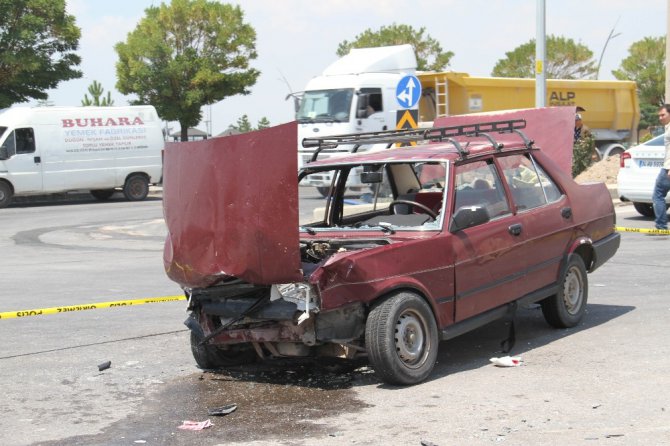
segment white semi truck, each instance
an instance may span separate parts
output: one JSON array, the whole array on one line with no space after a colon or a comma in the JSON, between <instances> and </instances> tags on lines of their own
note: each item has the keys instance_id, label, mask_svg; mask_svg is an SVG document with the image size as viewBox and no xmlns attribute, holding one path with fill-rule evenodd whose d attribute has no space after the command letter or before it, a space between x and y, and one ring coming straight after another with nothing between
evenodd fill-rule
<instances>
[{"instance_id":1,"label":"white semi truck","mask_svg":"<svg viewBox=\"0 0 670 446\"><path fill-rule=\"evenodd\" d=\"M303 138L392 130L396 128L400 111L413 110L417 116L415 125L429 128L435 120L445 116L510 109L530 108L534 106L535 79L478 77L456 72L418 72L415 55L411 45L355 49L326 68L322 74L310 80L302 94L297 110L298 132L298 165L302 166L314 157L316 149L302 145ZM590 128L595 138L599 157L619 155L637 139L637 128L640 115L636 84L631 81L549 79L547 83L547 106L581 106L587 110L582 113L584 123ZM349 151L351 147L339 147L318 155L319 158L337 156ZM317 186L322 194L330 185L331 178L313 179L311 186ZM417 103L410 106L403 104L404 96L420 93ZM414 76L419 85L412 91L413 84L400 85L407 76ZM360 151L382 148L375 146L360 147Z\"/></svg>"},{"instance_id":2,"label":"white semi truck","mask_svg":"<svg viewBox=\"0 0 670 446\"><path fill-rule=\"evenodd\" d=\"M350 53L327 67L322 74L309 81L302 96L297 114L298 128L298 166L301 167L312 159L315 152L315 148L303 148L302 143L303 138L392 130L396 128L397 112L408 109L417 109L418 103L411 107L403 107L396 96L406 94L420 92L420 85L412 86L418 90L414 92L397 92L397 87L400 81L407 76L415 74L417 65L412 45L400 45L387 47L356 49L352 49ZM327 177L315 179L311 185L317 187L324 196L333 179ZM351 147L339 147L318 156L322 158L341 155L350 151ZM375 149L377 147L362 147L361 150Z\"/></svg>"}]
</instances>

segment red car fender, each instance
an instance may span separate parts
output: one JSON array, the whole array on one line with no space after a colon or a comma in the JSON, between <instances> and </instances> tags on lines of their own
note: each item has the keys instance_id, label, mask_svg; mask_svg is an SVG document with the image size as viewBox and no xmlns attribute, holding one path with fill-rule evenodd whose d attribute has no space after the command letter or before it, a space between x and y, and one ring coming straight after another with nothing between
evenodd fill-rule
<instances>
[{"instance_id":1,"label":"red car fender","mask_svg":"<svg viewBox=\"0 0 670 446\"><path fill-rule=\"evenodd\" d=\"M586 267L587 271L590 271L592 262L593 254L592 250L593 242L591 238L585 235L581 235L575 239L569 247L566 253L561 270L562 275L564 265L571 254L580 255L582 258Z\"/></svg>"}]
</instances>

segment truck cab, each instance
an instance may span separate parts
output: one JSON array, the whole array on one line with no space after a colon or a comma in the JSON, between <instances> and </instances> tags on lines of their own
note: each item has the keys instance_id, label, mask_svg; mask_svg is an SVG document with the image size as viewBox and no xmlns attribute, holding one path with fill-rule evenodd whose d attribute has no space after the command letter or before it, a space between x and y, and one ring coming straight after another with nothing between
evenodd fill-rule
<instances>
[{"instance_id":1,"label":"truck cab","mask_svg":"<svg viewBox=\"0 0 670 446\"><path fill-rule=\"evenodd\" d=\"M346 56L337 61L324 70L323 74L311 79L302 95L296 118L298 125L298 167L302 167L310 162L314 154L314 149L302 147L302 139L341 134L376 132L395 129L399 105L396 99L396 88L399 81L405 76L416 72L416 58L410 44L390 47L354 49ZM311 186L317 187L322 194L326 194L332 179L326 177L312 180ZM329 152L321 157L336 157L350 152L352 146L345 146ZM375 150L381 148L374 145L360 146L359 151Z\"/></svg>"}]
</instances>

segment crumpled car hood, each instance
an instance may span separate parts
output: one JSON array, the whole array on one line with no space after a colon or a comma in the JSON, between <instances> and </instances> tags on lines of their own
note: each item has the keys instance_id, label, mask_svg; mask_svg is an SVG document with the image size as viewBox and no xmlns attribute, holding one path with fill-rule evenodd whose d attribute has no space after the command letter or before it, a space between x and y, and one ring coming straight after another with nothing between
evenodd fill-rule
<instances>
[{"instance_id":1,"label":"crumpled car hood","mask_svg":"<svg viewBox=\"0 0 670 446\"><path fill-rule=\"evenodd\" d=\"M164 158L163 206L168 232L164 250L164 265L168 276L183 287L196 288L207 287L229 277L235 277L254 284L290 283L302 280L299 249L298 212L297 158L296 152L297 124L294 122L260 131L196 142L166 144Z\"/></svg>"},{"instance_id":2,"label":"crumpled car hood","mask_svg":"<svg viewBox=\"0 0 670 446\"><path fill-rule=\"evenodd\" d=\"M433 126L437 127L463 125L501 120L526 119L526 128L522 130L526 136L535 142L535 146L540 148L547 155L565 172L571 175L572 165L574 129L576 107L545 107L540 108L497 111L445 117L436 119ZM501 136L496 134L494 138L502 140ZM505 139L518 141L518 139L508 137Z\"/></svg>"}]
</instances>

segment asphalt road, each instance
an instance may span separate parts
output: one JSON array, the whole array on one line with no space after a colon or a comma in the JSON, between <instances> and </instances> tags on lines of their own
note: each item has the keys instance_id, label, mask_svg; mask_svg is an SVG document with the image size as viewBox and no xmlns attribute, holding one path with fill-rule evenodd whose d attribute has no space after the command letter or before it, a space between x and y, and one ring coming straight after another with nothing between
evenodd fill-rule
<instances>
[{"instance_id":1,"label":"asphalt road","mask_svg":"<svg viewBox=\"0 0 670 446\"><path fill-rule=\"evenodd\" d=\"M502 321L441 344L438 363L429 381L404 389L381 384L364 362L355 364L282 362L214 374L202 372L195 367L189 349L184 301L0 320L0 378L3 402L0 406L0 444L9 445L259 444L334 445L418 445L423 441L439 445L488 444L556 444L658 445L670 443L670 352L668 282L670 239L625 232L618 255L590 277L590 302L584 322L574 330L555 330L546 325L538 308L520 309L517 320L517 346L512 353L523 357L522 367L496 368L489 363L507 332ZM113 200L104 204L85 199L74 202L18 205L0 211L0 312L179 294L181 290L164 275L161 257L164 229L160 199L136 203ZM652 227L652 221L638 216L630 205L618 209L618 226ZM202 421L210 418L215 426L199 432L177 430L184 419ZM224 417L209 417L206 409L235 403L238 410ZM302 197L318 206L324 202L308 194ZM111 360L111 368L100 372L97 365Z\"/></svg>"}]
</instances>

